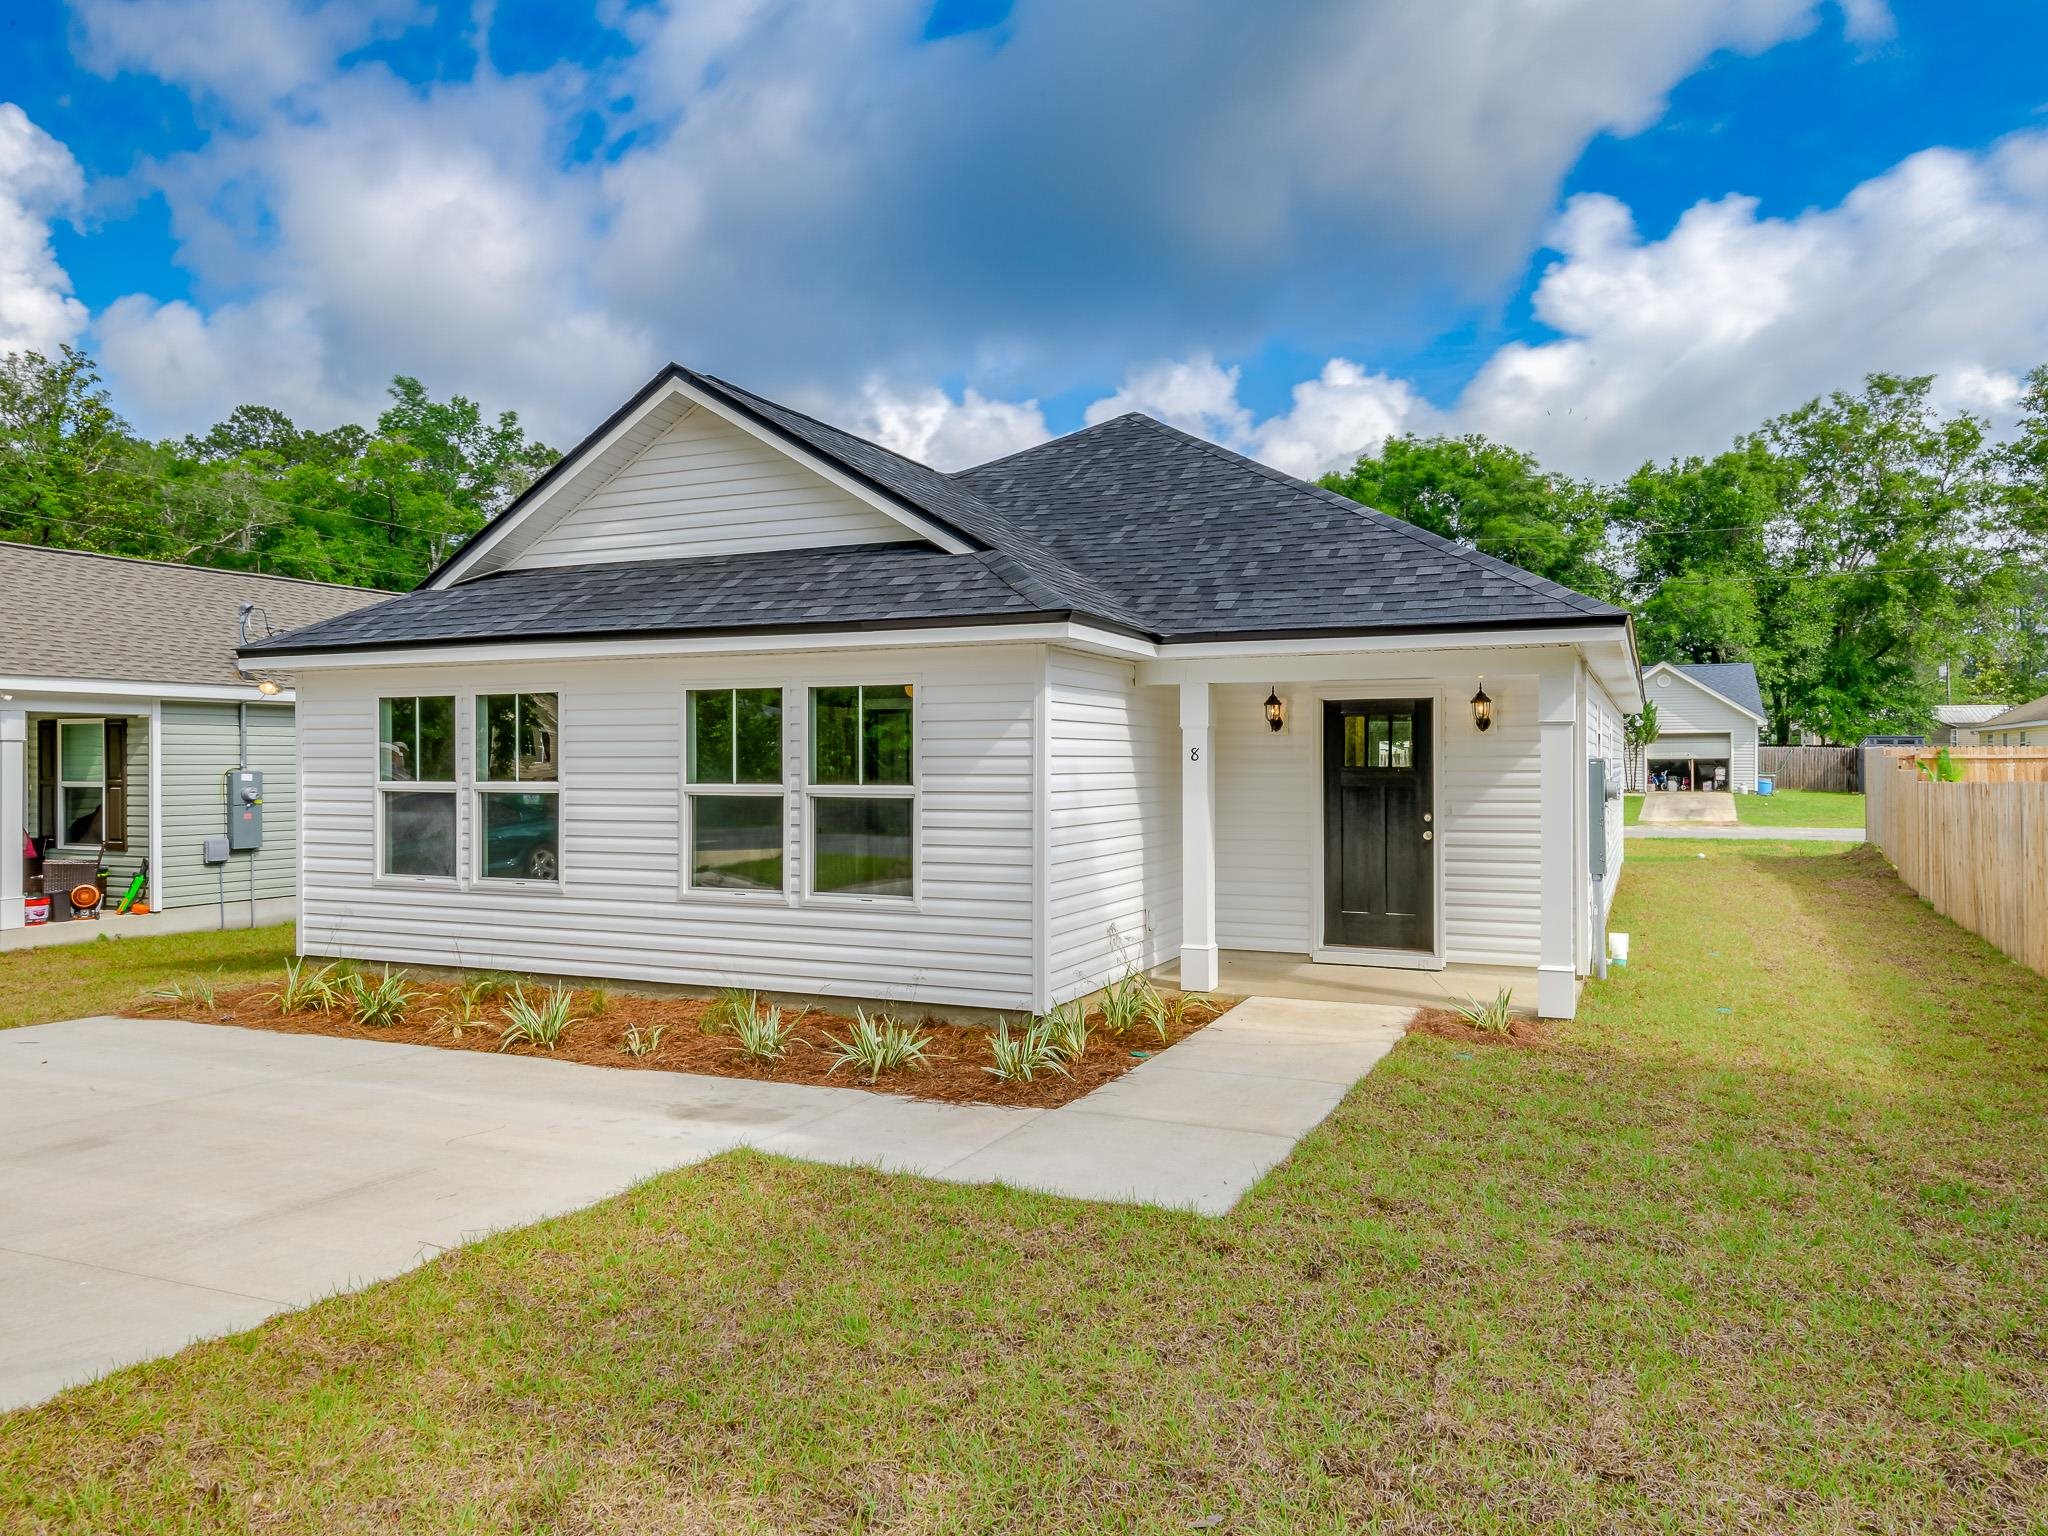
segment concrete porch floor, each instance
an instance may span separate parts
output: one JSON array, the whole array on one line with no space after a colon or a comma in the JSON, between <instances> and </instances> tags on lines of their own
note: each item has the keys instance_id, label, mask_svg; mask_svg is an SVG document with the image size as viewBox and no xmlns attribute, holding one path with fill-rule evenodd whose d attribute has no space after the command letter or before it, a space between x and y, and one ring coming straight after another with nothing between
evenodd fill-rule
<instances>
[{"instance_id":1,"label":"concrete porch floor","mask_svg":"<svg viewBox=\"0 0 2048 1536\"><path fill-rule=\"evenodd\" d=\"M87 943L102 938L136 937L264 926L292 921L296 915L296 898L259 898L254 905L254 923L248 901L229 901L224 925L219 905L178 907L142 915L115 915L111 910L102 918L82 921L64 920L27 927L0 930L0 952L64 944Z\"/></svg>"},{"instance_id":2,"label":"concrete porch floor","mask_svg":"<svg viewBox=\"0 0 2048 1536\"><path fill-rule=\"evenodd\" d=\"M1537 1005L1537 975L1534 968L1455 964L1436 970L1311 962L1306 956L1254 951L1224 950L1219 953L1219 993L1239 997L1260 996L1318 1002L1441 1007L1464 999L1491 1000L1503 986L1509 989L1516 1009L1533 1013ZM1171 962L1151 974L1164 983L1178 986L1178 962Z\"/></svg>"}]
</instances>

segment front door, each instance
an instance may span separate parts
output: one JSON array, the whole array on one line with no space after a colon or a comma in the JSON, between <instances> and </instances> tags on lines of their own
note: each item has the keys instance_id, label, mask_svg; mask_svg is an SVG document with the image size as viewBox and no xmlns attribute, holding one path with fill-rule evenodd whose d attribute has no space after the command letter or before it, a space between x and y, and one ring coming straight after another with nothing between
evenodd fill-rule
<instances>
[{"instance_id":1,"label":"front door","mask_svg":"<svg viewBox=\"0 0 2048 1536\"><path fill-rule=\"evenodd\" d=\"M1431 952L1434 947L1434 837L1430 700L1326 701L1324 709L1324 945Z\"/></svg>"}]
</instances>

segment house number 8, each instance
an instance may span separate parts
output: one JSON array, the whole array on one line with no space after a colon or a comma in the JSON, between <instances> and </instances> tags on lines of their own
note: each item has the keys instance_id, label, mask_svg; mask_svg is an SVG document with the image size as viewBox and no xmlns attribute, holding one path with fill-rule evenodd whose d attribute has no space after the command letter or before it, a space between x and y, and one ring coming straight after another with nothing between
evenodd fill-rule
<instances>
[{"instance_id":1,"label":"house number 8","mask_svg":"<svg viewBox=\"0 0 2048 1536\"><path fill-rule=\"evenodd\" d=\"M1189 761L1196 762L1200 761L1200 754L1201 748L1192 746L1189 750Z\"/></svg>"}]
</instances>

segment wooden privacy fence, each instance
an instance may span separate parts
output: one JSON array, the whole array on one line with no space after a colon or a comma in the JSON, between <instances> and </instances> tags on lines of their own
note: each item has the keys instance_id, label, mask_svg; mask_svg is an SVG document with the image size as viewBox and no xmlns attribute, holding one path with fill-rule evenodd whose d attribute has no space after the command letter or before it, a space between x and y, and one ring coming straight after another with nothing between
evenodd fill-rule
<instances>
[{"instance_id":1,"label":"wooden privacy fence","mask_svg":"<svg viewBox=\"0 0 2048 1536\"><path fill-rule=\"evenodd\" d=\"M1761 745L1759 749L1758 771L1760 776L1772 778L1777 789L1853 792L1861 789L1860 748L1828 746L1781 746Z\"/></svg>"},{"instance_id":2,"label":"wooden privacy fence","mask_svg":"<svg viewBox=\"0 0 2048 1536\"><path fill-rule=\"evenodd\" d=\"M1871 749L1866 815L1867 834L1893 864L1903 881L1937 910L2033 970L2048 976L2048 748L1952 749L1951 759L1984 773L1965 782L1937 782L1922 777L1916 759L1934 759L1931 750Z\"/></svg>"}]
</instances>

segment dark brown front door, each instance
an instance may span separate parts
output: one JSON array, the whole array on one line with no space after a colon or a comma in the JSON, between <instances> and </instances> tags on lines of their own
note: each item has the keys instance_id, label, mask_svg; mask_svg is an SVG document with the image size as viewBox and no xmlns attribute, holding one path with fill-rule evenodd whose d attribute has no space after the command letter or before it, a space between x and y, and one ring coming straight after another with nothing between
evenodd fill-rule
<instances>
[{"instance_id":1,"label":"dark brown front door","mask_svg":"<svg viewBox=\"0 0 2048 1536\"><path fill-rule=\"evenodd\" d=\"M1429 700L1326 701L1324 719L1325 945L1427 951L1434 949L1434 831Z\"/></svg>"}]
</instances>

